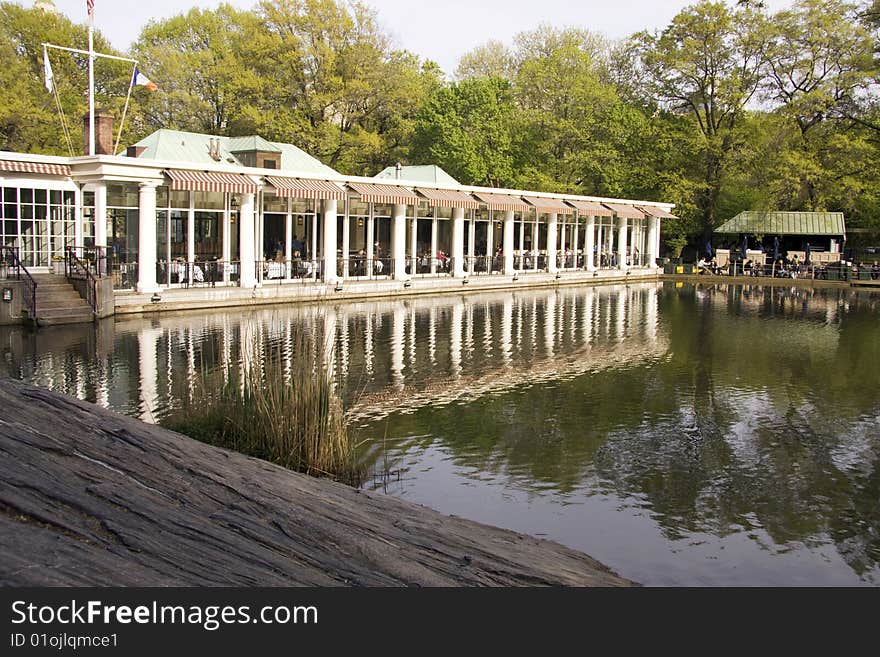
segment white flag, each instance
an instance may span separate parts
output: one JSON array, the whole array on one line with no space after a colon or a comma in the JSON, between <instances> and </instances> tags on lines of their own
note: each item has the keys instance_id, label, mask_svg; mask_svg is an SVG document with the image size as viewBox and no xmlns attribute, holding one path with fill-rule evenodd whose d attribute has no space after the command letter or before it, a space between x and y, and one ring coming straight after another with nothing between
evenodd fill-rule
<instances>
[{"instance_id":1,"label":"white flag","mask_svg":"<svg viewBox=\"0 0 880 657\"><path fill-rule=\"evenodd\" d=\"M53 90L54 84L54 76L48 56L47 48L44 48L44 69L45 85L50 94Z\"/></svg>"}]
</instances>

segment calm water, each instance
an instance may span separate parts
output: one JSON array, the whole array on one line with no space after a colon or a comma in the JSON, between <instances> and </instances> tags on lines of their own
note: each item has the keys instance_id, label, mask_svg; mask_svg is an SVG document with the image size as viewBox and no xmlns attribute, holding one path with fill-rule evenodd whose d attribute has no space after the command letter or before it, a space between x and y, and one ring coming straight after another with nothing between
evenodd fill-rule
<instances>
[{"instance_id":1,"label":"calm water","mask_svg":"<svg viewBox=\"0 0 880 657\"><path fill-rule=\"evenodd\" d=\"M365 485L449 513L553 539L591 554L625 576L649 585L879 585L880 573L880 295L851 291L729 285L702 286L640 285L460 296L413 300L179 315L160 319L130 319L83 328L42 330L35 335L16 329L0 329L0 373L66 392L150 421L160 421L181 399L199 395L199 371L234 368L275 348L289 354L291 326L300 324L324 346L363 446L363 458L373 473Z\"/></svg>"}]
</instances>

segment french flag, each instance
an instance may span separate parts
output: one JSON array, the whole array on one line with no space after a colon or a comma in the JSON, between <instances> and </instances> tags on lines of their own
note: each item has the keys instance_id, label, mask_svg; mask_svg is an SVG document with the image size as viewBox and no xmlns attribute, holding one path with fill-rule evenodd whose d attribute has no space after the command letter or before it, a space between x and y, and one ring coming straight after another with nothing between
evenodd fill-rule
<instances>
[{"instance_id":1,"label":"french flag","mask_svg":"<svg viewBox=\"0 0 880 657\"><path fill-rule=\"evenodd\" d=\"M144 86L153 91L158 90L158 86L147 78L144 74L140 72L138 68L135 68L132 80L132 86L137 85Z\"/></svg>"}]
</instances>

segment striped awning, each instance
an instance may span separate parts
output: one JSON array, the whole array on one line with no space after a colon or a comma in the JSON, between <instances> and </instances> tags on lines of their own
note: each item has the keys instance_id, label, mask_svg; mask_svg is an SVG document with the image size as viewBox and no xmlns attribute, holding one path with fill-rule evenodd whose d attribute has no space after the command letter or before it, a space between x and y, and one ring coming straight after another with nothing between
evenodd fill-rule
<instances>
[{"instance_id":1,"label":"striped awning","mask_svg":"<svg viewBox=\"0 0 880 657\"><path fill-rule=\"evenodd\" d=\"M576 200L568 200L567 202L577 209L579 214L585 216L604 216L608 217L613 216L613 212L601 204L596 202Z\"/></svg>"},{"instance_id":2,"label":"striped awning","mask_svg":"<svg viewBox=\"0 0 880 657\"><path fill-rule=\"evenodd\" d=\"M302 199L327 200L344 200L346 196L345 190L338 184L330 181L270 176L266 176L265 181L275 188L275 194L280 197L286 197Z\"/></svg>"},{"instance_id":3,"label":"striped awning","mask_svg":"<svg viewBox=\"0 0 880 657\"><path fill-rule=\"evenodd\" d=\"M6 160L0 160L0 171L42 174L46 175L71 176L71 170L70 165Z\"/></svg>"},{"instance_id":4,"label":"striped awning","mask_svg":"<svg viewBox=\"0 0 880 657\"><path fill-rule=\"evenodd\" d=\"M536 208L538 212L562 214L574 214L574 209L561 200L553 198L527 197L523 197L525 200Z\"/></svg>"},{"instance_id":5,"label":"striped awning","mask_svg":"<svg viewBox=\"0 0 880 657\"><path fill-rule=\"evenodd\" d=\"M609 203L605 203L604 205L620 217L627 218L642 219L646 217L645 213L633 206L629 205Z\"/></svg>"},{"instance_id":6,"label":"striped awning","mask_svg":"<svg viewBox=\"0 0 880 657\"><path fill-rule=\"evenodd\" d=\"M416 188L416 191L425 198L430 206L435 207L445 207L456 208L477 209L480 203L468 194L460 191L439 189L421 188Z\"/></svg>"},{"instance_id":7,"label":"striped awning","mask_svg":"<svg viewBox=\"0 0 880 657\"><path fill-rule=\"evenodd\" d=\"M648 215L654 217L670 219L677 219L678 217L663 209L655 206L638 206L639 209L643 211Z\"/></svg>"},{"instance_id":8,"label":"striped awning","mask_svg":"<svg viewBox=\"0 0 880 657\"><path fill-rule=\"evenodd\" d=\"M353 191L360 195L362 201L376 203L410 205L417 205L421 198L410 190L404 187L393 185L388 185L365 183L357 183L349 182L348 185Z\"/></svg>"},{"instance_id":9,"label":"striped awning","mask_svg":"<svg viewBox=\"0 0 880 657\"><path fill-rule=\"evenodd\" d=\"M514 196L481 192L472 194L482 203L486 205L488 210L513 211L526 211L531 210L531 206L518 197Z\"/></svg>"},{"instance_id":10,"label":"striped awning","mask_svg":"<svg viewBox=\"0 0 880 657\"><path fill-rule=\"evenodd\" d=\"M167 169L165 172L171 180L171 189L176 190L229 193L257 193L259 186L250 178L242 174L233 173L200 171Z\"/></svg>"}]
</instances>

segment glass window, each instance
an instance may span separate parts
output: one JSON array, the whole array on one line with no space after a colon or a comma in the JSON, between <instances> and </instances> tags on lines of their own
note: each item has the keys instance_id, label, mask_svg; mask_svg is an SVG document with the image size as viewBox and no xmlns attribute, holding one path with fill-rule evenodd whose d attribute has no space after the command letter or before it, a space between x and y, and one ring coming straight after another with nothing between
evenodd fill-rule
<instances>
[{"instance_id":1,"label":"glass window","mask_svg":"<svg viewBox=\"0 0 880 657\"><path fill-rule=\"evenodd\" d=\"M194 207L200 209L210 209L223 210L225 207L225 194L217 192L205 192L197 191L192 193L194 196Z\"/></svg>"}]
</instances>

